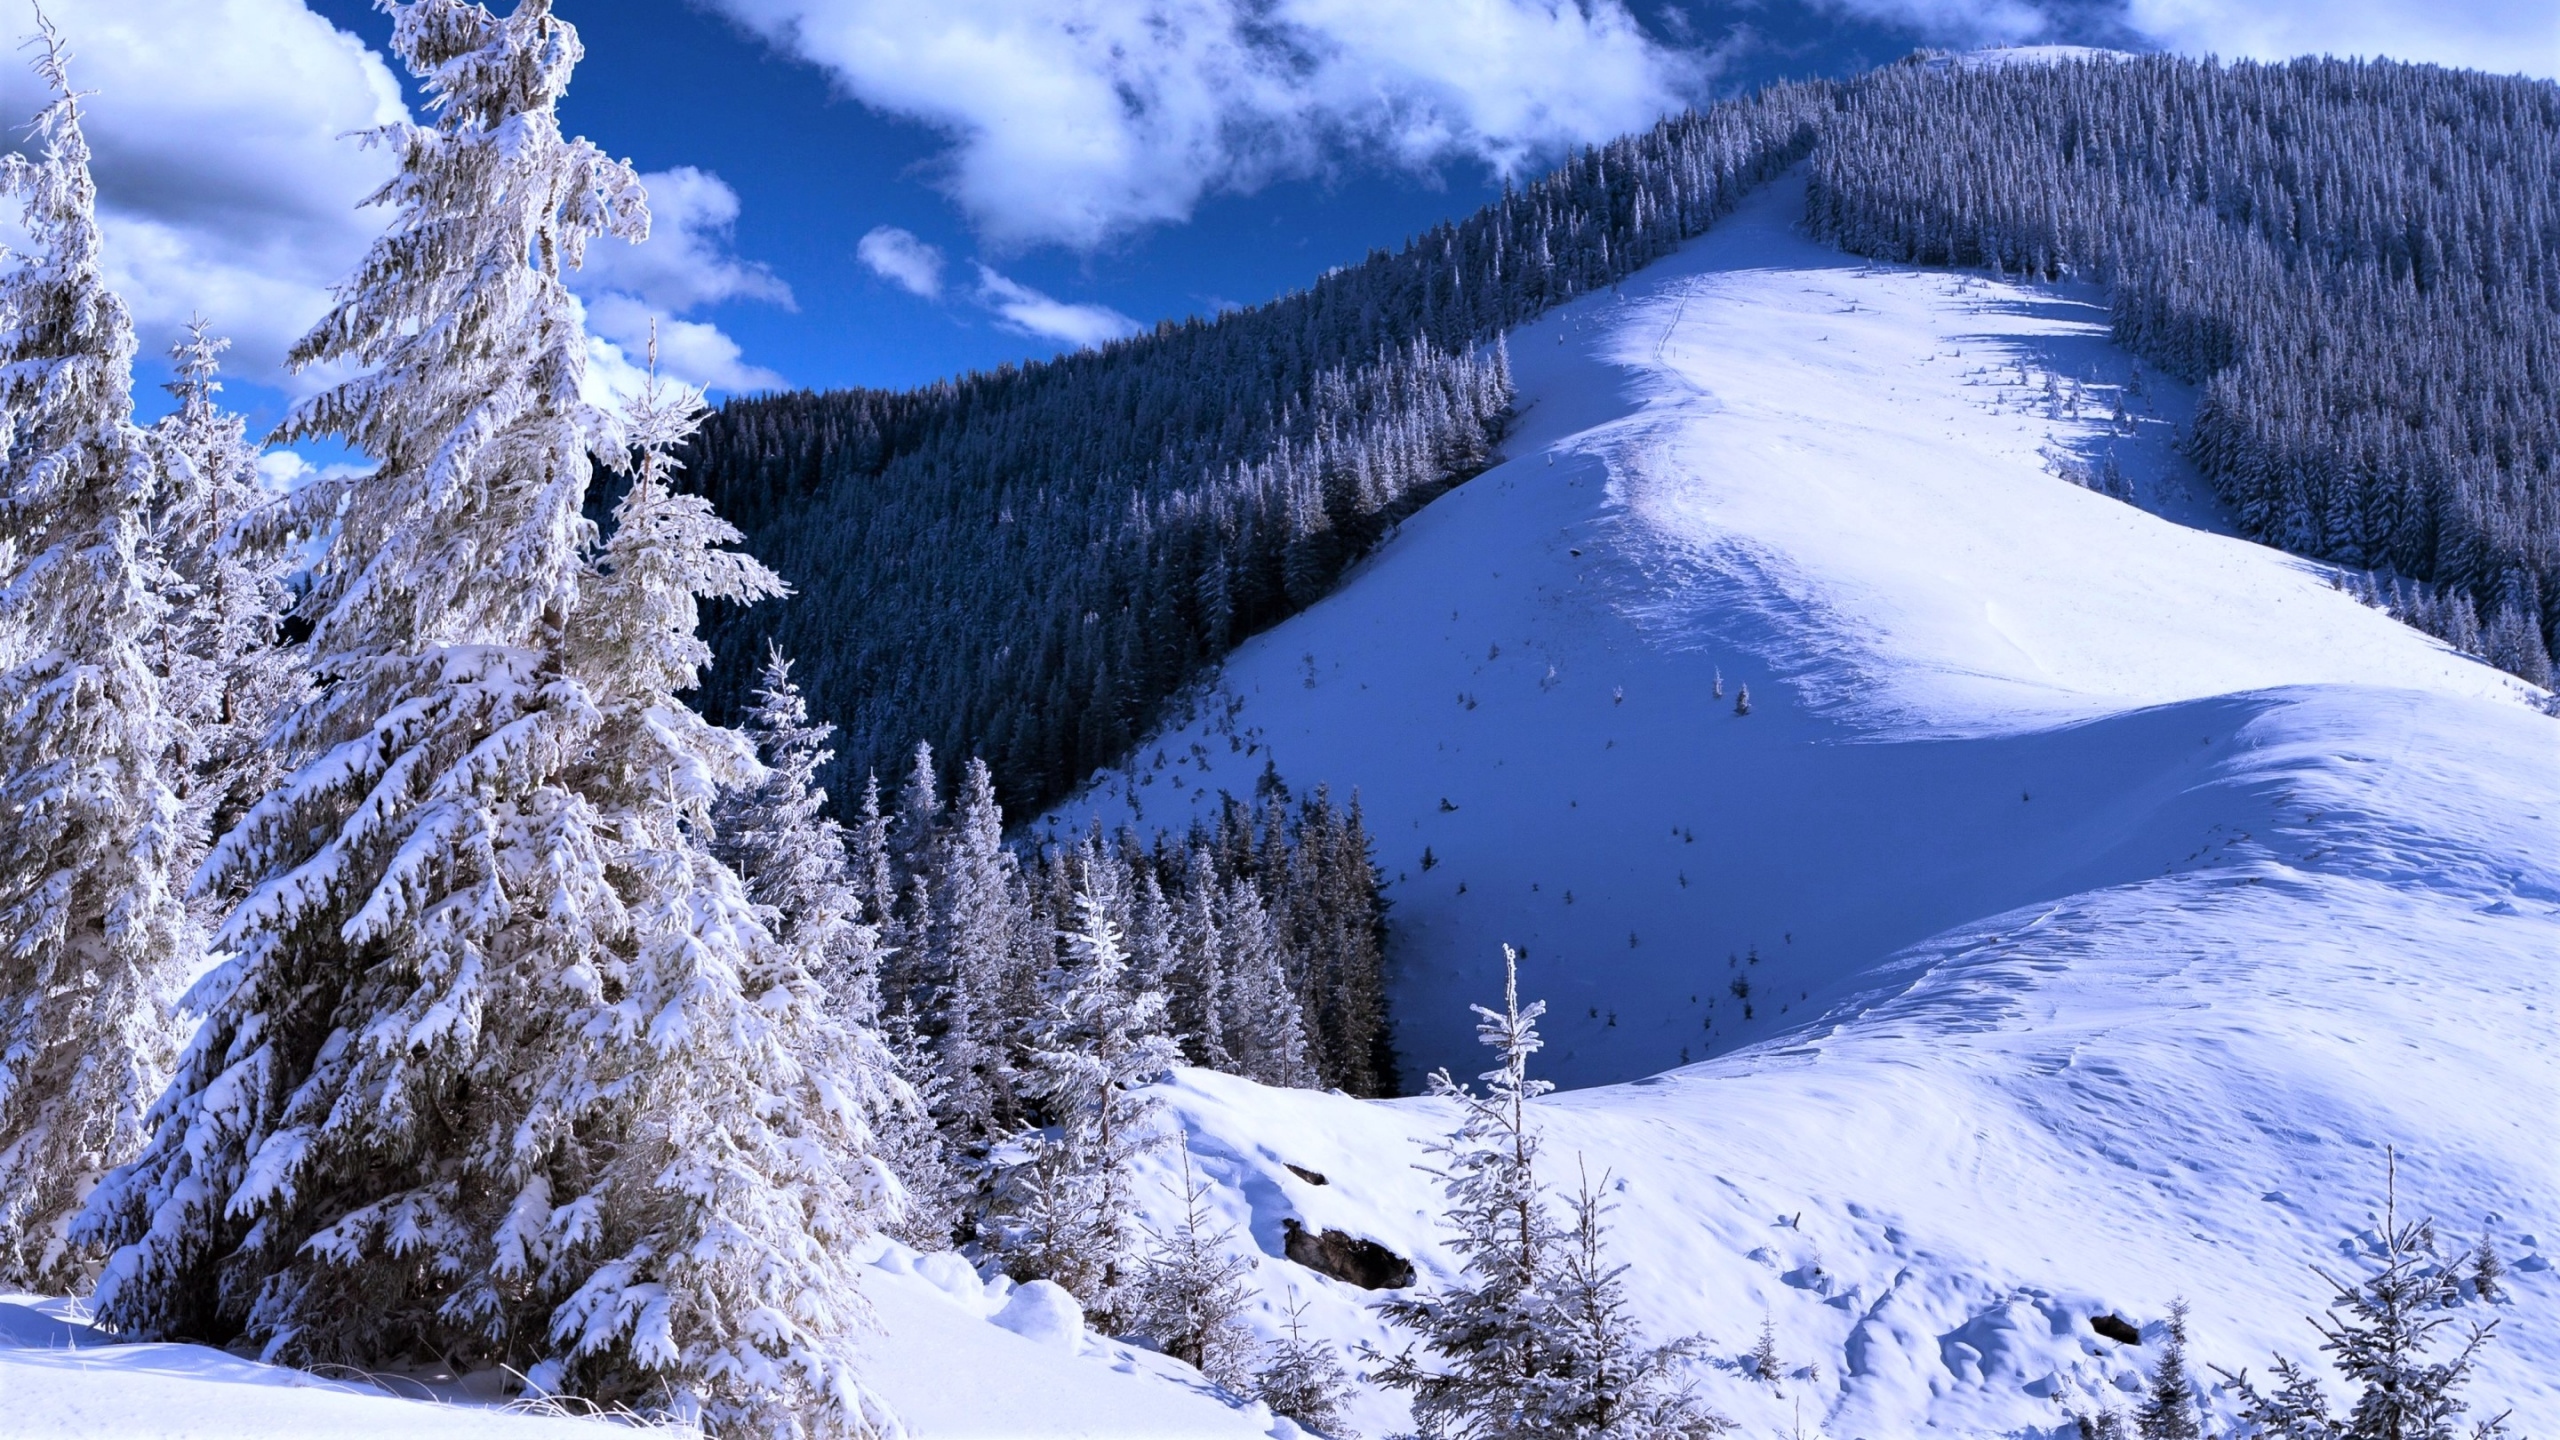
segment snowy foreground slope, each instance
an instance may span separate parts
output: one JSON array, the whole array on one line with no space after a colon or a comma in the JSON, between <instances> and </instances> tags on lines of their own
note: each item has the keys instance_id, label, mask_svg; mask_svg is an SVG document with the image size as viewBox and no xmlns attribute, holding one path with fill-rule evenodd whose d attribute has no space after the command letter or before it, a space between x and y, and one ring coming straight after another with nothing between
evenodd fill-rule
<instances>
[{"instance_id":1,"label":"snowy foreground slope","mask_svg":"<svg viewBox=\"0 0 2560 1440\"><path fill-rule=\"evenodd\" d=\"M914 1440L993 1440L1037 1436L1060 1440L1292 1440L1303 1433L1259 1407L1239 1408L1176 1361L1076 1331L1072 1308L1017 1303L1009 1280L982 1281L957 1255L925 1256L877 1241L864 1286L878 1328L865 1347L870 1383L887 1399ZM379 1440L593 1440L636 1432L596 1419L509 1413L498 1393L504 1376L476 1376L461 1385L439 1376L322 1377L189 1345L121 1345L79 1323L68 1304L28 1296L0 1296L0 1435L15 1440L306 1440L340 1436ZM678 1427L644 1432L684 1437L694 1432Z\"/></svg>"},{"instance_id":2,"label":"snowy foreground slope","mask_svg":"<svg viewBox=\"0 0 2560 1440\"><path fill-rule=\"evenodd\" d=\"M2530 1433L2560 1433L2560 1291L2543 1252L2559 1240L2560 730L2517 685L2340 594L2322 568L2231 538L2169 444L2188 397L2153 376L2113 414L2134 366L2110 345L2094 294L1857 263L1794 235L1802 188L1779 184L1673 259L1510 337L1525 413L1505 463L1416 516L1330 599L1240 650L1196 719L1056 818L1177 824L1263 772L1358 792L1392 879L1397 1042L1410 1068L1482 1069L1465 1004L1499 997L1500 942L1524 947L1523 990L1553 1002L1544 1072L1571 1087L1547 1112L1549 1156L1614 1176L1617 1246L1654 1334L1707 1333L1721 1362L1701 1382L1752 1433L2057 1435L2074 1412L2121 1404L2150 1351L2097 1338L2093 1314L2156 1325L2174 1295L2192 1299L2199 1360L2262 1370L2271 1346L2308 1356L2321 1283L2307 1270L2370 1245L2388 1143L2402 1149L2402 1205L2438 1214L2454 1244L2489 1236L2518 1272L2482 1385ZM1429 1101L1373 1104L1186 1074L1172 1098L1270 1297L1295 1287L1330 1334L1387 1341L1353 1289L1281 1261L1284 1216L1372 1238L1448 1274L1419 1146L1452 1122ZM1766 1315L1795 1376L1773 1389L1736 1373ZM2060 478L2113 461L2135 504ZM1367 1396L1358 1418L1374 1434L1401 1421L1395 1397Z\"/></svg>"}]
</instances>

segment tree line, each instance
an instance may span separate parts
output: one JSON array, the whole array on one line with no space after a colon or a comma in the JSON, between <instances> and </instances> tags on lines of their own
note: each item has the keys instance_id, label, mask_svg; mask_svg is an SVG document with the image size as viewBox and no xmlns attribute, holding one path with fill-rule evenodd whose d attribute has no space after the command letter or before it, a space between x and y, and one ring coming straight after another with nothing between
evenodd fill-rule
<instances>
[{"instance_id":1,"label":"tree line","mask_svg":"<svg viewBox=\"0 0 2560 1440\"><path fill-rule=\"evenodd\" d=\"M1888 67L1847 86L1814 157L1807 218L1817 232L1858 253L1916 263L1990 266L2037 277L2078 276L2108 285L2117 340L2204 390L2187 447L2253 539L2402 583L2394 612L2536 684L2548 686L2560 627L2560 90L2546 82L2390 62L2317 59L2228 65L2148 55L2046 66Z\"/></svg>"}]
</instances>

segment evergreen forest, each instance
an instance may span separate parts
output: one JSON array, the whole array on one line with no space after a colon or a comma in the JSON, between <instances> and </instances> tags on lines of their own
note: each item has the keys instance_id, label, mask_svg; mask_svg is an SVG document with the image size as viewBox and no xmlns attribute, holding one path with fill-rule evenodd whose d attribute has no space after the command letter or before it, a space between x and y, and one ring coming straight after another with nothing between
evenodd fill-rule
<instances>
[{"instance_id":1,"label":"evergreen forest","mask_svg":"<svg viewBox=\"0 0 2560 1440\"><path fill-rule=\"evenodd\" d=\"M1101 349L903 391L804 393L732 399L703 428L687 458L696 483L800 593L716 619L712 713L731 713L768 641L798 655L814 711L841 727L848 772L893 771L915 743L986 758L1004 804L1026 814L1121 760L1180 694L1237 641L1305 606L1402 515L1489 463L1509 414L1503 329L1636 270L1707 227L1757 182L1810 156L1809 227L1861 255L2107 285L2118 339L2164 371L2205 386L2189 449L2252 538L2355 570L2358 589L2405 619L2538 684L2560 639L2560 100L2547 84L2430 67L2330 60L2227 65L2170 57L1972 68L1923 55L1848 82L1779 85L1587 151L1476 212L1255 309L1177 322Z\"/></svg>"}]
</instances>

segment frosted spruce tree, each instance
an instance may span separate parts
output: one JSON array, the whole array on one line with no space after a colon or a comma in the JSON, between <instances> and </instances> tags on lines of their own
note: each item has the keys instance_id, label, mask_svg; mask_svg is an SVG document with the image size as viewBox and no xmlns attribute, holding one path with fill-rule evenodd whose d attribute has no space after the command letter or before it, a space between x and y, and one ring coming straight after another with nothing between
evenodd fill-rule
<instances>
[{"instance_id":1,"label":"frosted spruce tree","mask_svg":"<svg viewBox=\"0 0 2560 1440\"><path fill-rule=\"evenodd\" d=\"M268 495L257 472L259 450L246 436L245 418L218 405L220 356L230 346L198 318L171 353L177 379L165 387L179 403L148 432L161 477L155 512L155 540L172 573L171 613L161 632L160 663L178 747L168 771L185 807L192 858L268 792L283 773L269 740L275 724L307 694L308 680L298 647L285 643L280 628L293 599L286 583L297 536L285 508Z\"/></svg>"},{"instance_id":2,"label":"frosted spruce tree","mask_svg":"<svg viewBox=\"0 0 2560 1440\"><path fill-rule=\"evenodd\" d=\"M1530 1103L1553 1087L1527 1076L1527 1061L1543 1046L1535 1028L1545 1004L1519 1005L1516 955L1507 945L1505 1005L1501 1012L1477 1005L1479 1039L1502 1057L1479 1095L1441 1071L1431 1078L1431 1094L1458 1103L1462 1122L1451 1140L1430 1147L1445 1163L1433 1171L1442 1181L1465 1279L1439 1292L1391 1298L1375 1307L1384 1318L1413 1332L1428 1359L1411 1344L1391 1355L1367 1349L1379 1383L1411 1392L1415 1424L1422 1440L1696 1440L1726 1432L1731 1426L1675 1381L1675 1371L1700 1348L1695 1337L1651 1347L1628 1312L1621 1281L1626 1267L1607 1262L1604 1203L1586 1185L1578 1196L1571 1231L1557 1225L1551 1196L1536 1172L1540 1144L1529 1119Z\"/></svg>"},{"instance_id":3,"label":"frosted spruce tree","mask_svg":"<svg viewBox=\"0 0 2560 1440\"><path fill-rule=\"evenodd\" d=\"M596 705L595 741L573 784L610 837L604 874L630 928L606 944L606 990L574 1015L580 1040L557 1047L529 1078L557 1111L538 1102L528 1124L556 1127L546 1162L599 1166L574 1199L542 1184L553 1213L501 1233L491 1291L463 1299L491 1317L505 1313L511 1246L544 1263L548 1294L575 1287L549 1318L550 1354L532 1376L544 1388L701 1416L717 1434L859 1433L884 1418L853 1379L849 1337L864 1319L852 1250L899 1209L898 1182L872 1154L876 1120L914 1107L875 1033L834 1016L807 949L776 936L736 875L703 844L718 797L762 778L746 737L708 724L680 701L711 656L698 634L700 600L750 601L782 590L772 572L727 547L739 538L702 497L671 492L672 454L699 421L700 396L651 381L628 417L639 462L568 638L568 667ZM564 1237L561 1210L597 1216L602 1244Z\"/></svg>"},{"instance_id":4,"label":"frosted spruce tree","mask_svg":"<svg viewBox=\"0 0 2560 1440\"><path fill-rule=\"evenodd\" d=\"M1239 1395L1249 1393L1259 1346L1241 1319L1251 1297L1244 1279L1254 1266L1233 1246L1234 1229L1217 1225L1208 1210L1209 1188L1195 1176L1186 1143L1181 1154L1182 1211L1163 1230L1150 1227L1135 1286L1140 1327L1164 1353L1195 1367L1209 1380Z\"/></svg>"},{"instance_id":5,"label":"frosted spruce tree","mask_svg":"<svg viewBox=\"0 0 2560 1440\"><path fill-rule=\"evenodd\" d=\"M787 657L770 648L746 728L767 768L755 784L725 792L714 820L718 853L743 877L767 924L821 983L831 1008L849 1025L877 1031L882 1024L880 977L883 957L878 928L864 919L863 888L847 849L847 834L826 814L827 793L818 780L831 761L832 724L811 721ZM877 1150L906 1190L906 1204L886 1225L895 1238L924 1250L950 1247L967 1183L952 1165L927 1104L935 1097L933 1059L917 1047L911 1026L905 1026L905 1044L886 1046L893 1070L910 1083L874 1116Z\"/></svg>"},{"instance_id":6,"label":"frosted spruce tree","mask_svg":"<svg viewBox=\"0 0 2560 1440\"><path fill-rule=\"evenodd\" d=\"M1531 1433L1583 1440L1702 1440L1730 1432L1732 1423L1706 1406L1676 1374L1703 1349L1704 1341L1692 1335L1661 1345L1647 1344L1626 1300L1623 1281L1627 1266L1609 1261L1605 1241L1608 1177L1604 1174L1596 1192L1586 1177L1572 1201L1573 1225L1560 1248L1557 1269L1547 1288L1552 1302L1550 1376L1523 1411L1538 1426Z\"/></svg>"},{"instance_id":7,"label":"frosted spruce tree","mask_svg":"<svg viewBox=\"0 0 2560 1440\"><path fill-rule=\"evenodd\" d=\"M1159 991L1130 991L1125 984L1126 954L1105 900L1089 892L1077 896L1078 927L1066 936L1070 953L1044 980L1045 1008L1031 1053L1026 1084L1050 1122L1020 1138L1021 1158L1002 1175L994 1240L1008 1267L1019 1279L1049 1278L1075 1294L1097 1331L1115 1334L1140 1319L1134 1290L1136 1238L1131 1213L1135 1160L1164 1142L1155 1124L1160 1103L1142 1091L1179 1061L1179 1051L1164 1032L1165 1000Z\"/></svg>"},{"instance_id":8,"label":"frosted spruce tree","mask_svg":"<svg viewBox=\"0 0 2560 1440\"><path fill-rule=\"evenodd\" d=\"M104 284L89 151L60 38L42 17L42 50L35 67L54 97L32 124L33 154L0 158L0 188L17 201L29 247L0 270L0 535L5 535L0 668L0 1284L61 1286L77 1263L64 1229L89 1185L143 1144L145 1113L175 1057L170 1007L202 947L172 876L186 849L181 805L165 774L175 738L155 662L168 580L148 533L158 477L150 446L132 418L133 337L125 305Z\"/></svg>"},{"instance_id":9,"label":"frosted spruce tree","mask_svg":"<svg viewBox=\"0 0 2560 1440\"><path fill-rule=\"evenodd\" d=\"M1543 1046L1535 1026L1545 1002L1519 1005L1516 953L1507 945L1505 1006L1499 1011L1477 1005L1479 1039L1501 1057L1479 1095L1442 1070L1431 1076L1429 1094L1459 1106L1461 1124L1451 1139L1428 1147L1443 1163L1430 1172L1440 1179L1450 1205L1445 1221L1457 1232L1451 1243L1464 1264L1464 1280L1436 1292L1396 1297L1376 1306L1383 1318L1414 1333L1427 1359L1410 1344L1395 1354L1368 1353L1384 1363L1373 1373L1380 1384L1410 1392L1417 1431L1424 1440L1486 1440L1539 1433L1527 1427L1545 1388L1556 1380L1556 1317L1550 1295L1562 1237L1535 1169L1540 1144L1529 1118L1528 1105L1553 1087L1526 1074L1529 1059Z\"/></svg>"},{"instance_id":10,"label":"frosted spruce tree","mask_svg":"<svg viewBox=\"0 0 2560 1440\"><path fill-rule=\"evenodd\" d=\"M2196 1414L2187 1354L2189 1306L2180 1298L2171 1304L2162 1351L2143 1399L2134 1414L2135 1434L2142 1440L2198 1440L2202 1433Z\"/></svg>"},{"instance_id":11,"label":"frosted spruce tree","mask_svg":"<svg viewBox=\"0 0 2560 1440\"><path fill-rule=\"evenodd\" d=\"M2274 1359L2276 1390L2263 1393L2246 1374L2218 1370L2243 1400L2242 1418L2257 1434L2295 1440L2487 1440L2507 1434L2504 1413L2463 1425L2469 1407L2461 1392L2471 1379L2480 1351L2493 1339L2497 1321L2462 1326L2454 1337L2442 1333L2456 1327L2463 1280L2456 1262L2439 1254L2433 1221L2398 1222L2394 1154L2379 1231L2381 1266L2370 1274L2348 1279L2314 1267L2334 1292L2326 1318L2314 1322L2332 1367L2354 1395L2345 1414L2335 1414L2312 1372L2288 1357Z\"/></svg>"},{"instance_id":12,"label":"frosted spruce tree","mask_svg":"<svg viewBox=\"0 0 2560 1440\"><path fill-rule=\"evenodd\" d=\"M1287 1313L1286 1334L1273 1345L1267 1362L1256 1377L1255 1395L1276 1413L1322 1434L1342 1433L1344 1425L1343 1407L1353 1390L1348 1375L1331 1346L1306 1334L1303 1319L1305 1306L1292 1288Z\"/></svg>"},{"instance_id":13,"label":"frosted spruce tree","mask_svg":"<svg viewBox=\"0 0 2560 1440\"><path fill-rule=\"evenodd\" d=\"M878 1012L878 932L863 923L843 831L827 814L827 793L818 779L834 756L829 746L833 725L812 722L786 656L770 646L745 728L767 769L760 782L727 793L715 816L718 852L746 882L777 936L801 954L804 963L823 980L842 1011L863 1023L876 1023Z\"/></svg>"},{"instance_id":14,"label":"frosted spruce tree","mask_svg":"<svg viewBox=\"0 0 2560 1440\"><path fill-rule=\"evenodd\" d=\"M863 1317L850 1251L896 1203L896 1184L868 1154L870 1118L895 1092L875 1039L828 1016L817 984L705 845L716 793L760 778L745 737L705 725L677 699L709 657L694 633L699 598L749 599L778 587L700 500L669 494L667 453L699 414L698 399L652 393L631 418L642 460L601 555L583 513L592 453L623 454L622 426L580 398L587 345L561 274L597 235L645 236L646 201L630 168L560 134L554 108L581 53L575 31L532 0L502 17L466 0L390 0L393 49L422 81L435 122L377 131L401 164L379 195L396 219L293 359L362 368L296 409L288 434L344 437L379 462L372 475L306 487L301 503L333 526L306 605L323 690L282 731L296 769L214 848L207 878L247 884L220 937L228 956L192 996L204 1015L141 1158L102 1185L82 1223L113 1250L95 1297L99 1319L122 1334L250 1341L272 1358L378 1364L419 1353L517 1367L546 1385L704 1420L718 1434L858 1434L883 1422L851 1375L848 1339Z\"/></svg>"}]
</instances>

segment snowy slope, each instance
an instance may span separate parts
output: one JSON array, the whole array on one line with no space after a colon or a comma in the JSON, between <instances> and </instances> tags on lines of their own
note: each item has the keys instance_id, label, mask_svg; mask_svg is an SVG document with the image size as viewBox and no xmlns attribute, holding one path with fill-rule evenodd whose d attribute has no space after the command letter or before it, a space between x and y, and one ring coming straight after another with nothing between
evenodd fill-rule
<instances>
[{"instance_id":1,"label":"snowy slope","mask_svg":"<svg viewBox=\"0 0 2560 1440\"><path fill-rule=\"evenodd\" d=\"M1175 1361L1087 1334L1062 1334L1054 1313L1017 1305L1010 1280L983 1281L956 1255L921 1256L891 1242L876 1241L864 1285L875 1327L863 1344L866 1380L890 1406L912 1440L1292 1440L1303 1433L1257 1406L1240 1407ZM0 1435L25 1440L267 1440L277 1437L363 1436L370 1440L594 1440L630 1431L598 1420L510 1412L496 1390L504 1376L327 1378L184 1344L122 1344L82 1323L65 1301L0 1295ZM686 1437L691 1429L662 1428L649 1433Z\"/></svg>"},{"instance_id":2,"label":"snowy slope","mask_svg":"<svg viewBox=\"0 0 2560 1440\"><path fill-rule=\"evenodd\" d=\"M1525 947L1524 990L1554 1002L1545 1073L1577 1089L1552 1103L1550 1145L1620 1179L1619 1241L1657 1332L1704 1331L1737 1357L1769 1315L1786 1355L1819 1370L1776 1393L1717 1370L1708 1388L1765 1433L1901 1434L2047 1434L2133 1377L2139 1356L2089 1332L2094 1312L2156 1321L2176 1293L2193 1298L2201 1359L2262 1368L2270 1345L2304 1353L2317 1263L2368 1239L2388 1142L2404 1150L2403 1200L2522 1263L2488 1379L2529 1432L2560 1430L2560 1305L2540 1246L2560 1218L2560 1078L2549 1033L2560 995L2560 730L2517 684L2352 601L2317 567L2232 538L2169 443L2189 397L2155 376L2112 418L2132 363L2109 346L2094 294L1852 262L1793 234L1801 188L1778 185L1673 259L1510 337L1525 413L1507 462L1428 508L1324 602L1237 652L1214 703L1054 819L1177 824L1263 771L1359 792L1392 884L1397 1042L1412 1068L1480 1069L1465 1004L1498 996L1501 942ZM1257 1252L1278 1256L1283 1215L1368 1235L1444 1269L1417 1146L1449 1121L1427 1101L1366 1104L1188 1075L1175 1091L1195 1147ZM1300 1287L1335 1334L1380 1336L1350 1289L1266 1257L1266 1293ZM2138 505L2058 478L2112 457Z\"/></svg>"}]
</instances>

